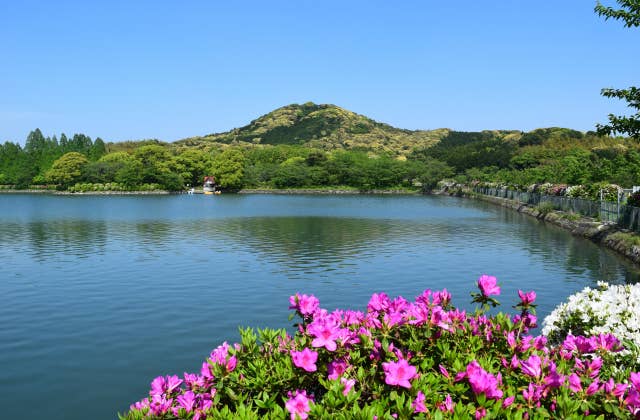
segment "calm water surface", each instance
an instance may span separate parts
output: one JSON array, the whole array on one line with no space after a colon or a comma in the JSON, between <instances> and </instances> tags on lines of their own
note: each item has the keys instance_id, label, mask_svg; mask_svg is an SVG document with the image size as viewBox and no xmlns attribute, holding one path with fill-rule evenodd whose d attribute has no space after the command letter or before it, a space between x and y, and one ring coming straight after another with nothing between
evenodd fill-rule
<instances>
[{"instance_id":1,"label":"calm water surface","mask_svg":"<svg viewBox=\"0 0 640 420\"><path fill-rule=\"evenodd\" d=\"M537 290L541 319L570 294L601 279L617 283L638 281L636 269L610 252L559 229L502 208L474 201L445 197L320 196L264 196L260 195L111 197L0 195L0 390L3 418L112 419L148 391L149 383L156 375L197 371L210 350L222 342L238 339L237 326L288 327L288 296L298 291L317 295L324 307L364 309L371 293L380 291L412 298L427 288L451 290L455 304L468 308L469 293L480 273L496 275L503 287L505 310L515 303L517 288Z\"/></svg>"}]
</instances>

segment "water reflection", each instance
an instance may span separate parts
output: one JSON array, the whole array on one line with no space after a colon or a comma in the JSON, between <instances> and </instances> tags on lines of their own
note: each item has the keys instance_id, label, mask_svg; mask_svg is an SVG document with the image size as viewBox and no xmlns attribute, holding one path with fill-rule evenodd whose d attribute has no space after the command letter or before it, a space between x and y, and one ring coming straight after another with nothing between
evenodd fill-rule
<instances>
[{"instance_id":1,"label":"water reflection","mask_svg":"<svg viewBox=\"0 0 640 420\"><path fill-rule=\"evenodd\" d=\"M456 220L445 221L441 219L425 220L386 219L305 216L295 217L264 217L201 219L196 220L154 221L58 220L0 224L0 245L1 249L18 251L39 262L56 260L63 256L80 258L106 254L111 250L123 248L145 260L154 258L170 250L203 259L230 252L244 251L254 254L265 263L278 265L289 273L306 273L352 269L355 261L377 259L402 255L426 260L438 258L441 264L455 263L455 257L491 250L499 257L501 252L518 249L528 253L529 257L545 265L562 267L571 276L618 282L638 282L638 269L630 263L584 239L574 237L554 226L547 226L510 210L490 208L492 213L482 218L474 215Z\"/></svg>"}]
</instances>

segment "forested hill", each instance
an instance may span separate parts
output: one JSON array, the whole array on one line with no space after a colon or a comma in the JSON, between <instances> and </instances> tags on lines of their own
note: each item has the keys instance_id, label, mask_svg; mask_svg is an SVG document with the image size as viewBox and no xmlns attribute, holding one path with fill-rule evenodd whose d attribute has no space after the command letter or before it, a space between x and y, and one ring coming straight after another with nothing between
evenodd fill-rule
<instances>
[{"instance_id":1,"label":"forested hill","mask_svg":"<svg viewBox=\"0 0 640 420\"><path fill-rule=\"evenodd\" d=\"M175 143L189 145L200 145L213 142L226 144L235 143L267 144L272 145L302 145L325 150L346 149L367 150L397 154L403 154L416 147L426 147L436 143L448 133L448 129L426 130L409 130L396 128L334 105L307 103L301 105L292 104L279 108L252 121L246 126L222 133L218 133L184 139Z\"/></svg>"}]
</instances>

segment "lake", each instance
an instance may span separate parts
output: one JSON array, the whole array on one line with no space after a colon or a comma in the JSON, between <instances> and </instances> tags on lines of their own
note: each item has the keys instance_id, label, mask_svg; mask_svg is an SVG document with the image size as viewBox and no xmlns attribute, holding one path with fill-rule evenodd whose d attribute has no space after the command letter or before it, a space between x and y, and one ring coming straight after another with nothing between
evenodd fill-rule
<instances>
[{"instance_id":1,"label":"lake","mask_svg":"<svg viewBox=\"0 0 640 420\"><path fill-rule=\"evenodd\" d=\"M364 309L371 294L380 291L412 298L427 288L450 290L454 304L470 309L469 296L480 274L494 274L503 287L502 308L507 311L517 302L517 289L537 290L540 320L571 294L600 280L618 283L639 281L637 269L608 250L511 210L478 201L449 197L397 196L287 196L273 195L67 196L5 194L0 196L0 379L4 418L39 419L113 419L148 392L150 380L159 375L198 371L204 358L221 342L238 340L237 326L288 327L288 297L297 291L318 296L323 307Z\"/></svg>"}]
</instances>

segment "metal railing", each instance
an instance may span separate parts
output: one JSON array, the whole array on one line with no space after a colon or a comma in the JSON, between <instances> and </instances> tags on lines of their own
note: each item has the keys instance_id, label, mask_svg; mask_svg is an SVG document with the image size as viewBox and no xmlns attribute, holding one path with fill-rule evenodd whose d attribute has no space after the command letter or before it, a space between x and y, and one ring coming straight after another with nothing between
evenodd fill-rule
<instances>
[{"instance_id":1,"label":"metal railing","mask_svg":"<svg viewBox=\"0 0 640 420\"><path fill-rule=\"evenodd\" d=\"M602 221L616 223L620 228L634 231L640 233L640 208L621 204L616 202L589 200L569 197L544 195L537 193L527 192L496 188L476 187L472 190L480 194L508 199L532 206L537 206L543 203L551 203L554 209L569 212L576 213L590 217L598 218Z\"/></svg>"}]
</instances>

